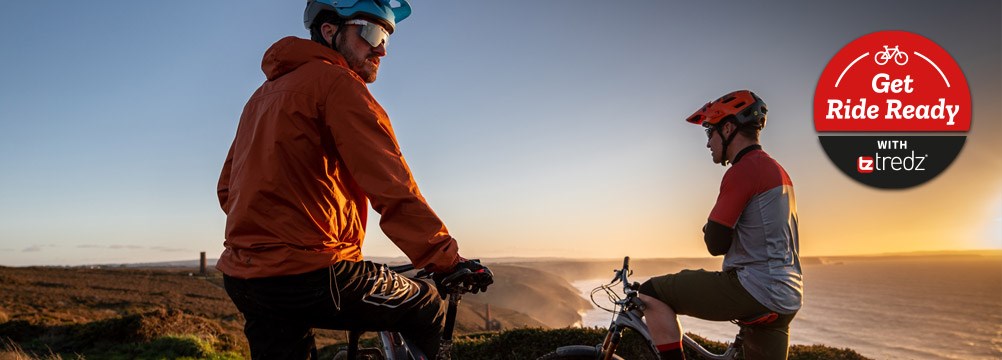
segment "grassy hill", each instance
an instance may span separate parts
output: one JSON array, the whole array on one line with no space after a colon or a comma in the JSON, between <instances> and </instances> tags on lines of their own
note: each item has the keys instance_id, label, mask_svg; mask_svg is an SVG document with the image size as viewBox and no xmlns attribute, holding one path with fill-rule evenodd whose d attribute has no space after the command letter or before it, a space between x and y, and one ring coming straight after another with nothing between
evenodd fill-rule
<instances>
[{"instance_id":1,"label":"grassy hill","mask_svg":"<svg viewBox=\"0 0 1002 360\"><path fill-rule=\"evenodd\" d=\"M191 276L192 269L78 268L34 267L22 268L0 267L0 359L57 358L141 359L152 358L239 359L248 356L246 340L242 333L243 319L221 287L221 274L213 272L207 277ZM459 311L455 352L457 359L532 359L561 345L598 343L603 335L599 330L565 328L579 320L578 312L591 307L559 273L573 271L574 263L554 264L544 271L536 263L492 264L497 281L488 294L471 295L464 298ZM817 346L813 348L794 347L794 351L812 355L792 359L862 359L854 352ZM330 355L345 338L343 331L321 330L317 332L317 344ZM485 333L486 308L489 303L493 319L501 323L503 332ZM586 268L611 273L612 265L599 262Z\"/></svg>"},{"instance_id":2,"label":"grassy hill","mask_svg":"<svg viewBox=\"0 0 1002 360\"><path fill-rule=\"evenodd\" d=\"M510 309L517 309L541 323L535 327L541 326L558 328L571 326L580 321L580 312L592 308L592 304L579 296L579 292L560 276L530 267L502 264L489 264L490 268L495 275L495 283L490 287L489 292L464 296L464 302L483 303Z\"/></svg>"},{"instance_id":3,"label":"grassy hill","mask_svg":"<svg viewBox=\"0 0 1002 360\"><path fill-rule=\"evenodd\" d=\"M88 323L51 327L32 325L17 321L0 324L0 334L21 334L0 342L0 359L53 359L76 358L123 359L241 359L247 357L246 349L239 348L239 342L222 332L219 326L206 319L172 310L132 315ZM496 333L469 334L456 339L453 351L453 359L503 360L534 359L564 345L588 345L600 343L605 333L603 329L577 329L569 328L549 330L528 328L508 330ZM849 349L837 349L819 345L793 345L790 350L790 360L863 360L868 359ZM643 339L627 331L617 353L628 359L656 359L644 351ZM711 351L722 352L727 344L706 340L690 334ZM321 359L330 359L343 344L332 344L320 349ZM376 346L370 339L363 342L363 346Z\"/></svg>"},{"instance_id":4,"label":"grassy hill","mask_svg":"<svg viewBox=\"0 0 1002 360\"><path fill-rule=\"evenodd\" d=\"M195 269L142 269L122 267L98 268L27 267L22 268L0 267L0 340L6 340L10 349L13 344L29 352L96 353L103 359L107 349L126 351L119 346L127 343L159 341L150 334L175 335L193 335L216 348L246 354L247 344L242 332L243 319L222 288L221 274L212 271L208 277L191 276ZM578 320L577 312L589 306L566 281L553 275L518 267L498 265L493 267L498 275L498 283L491 288L490 296L476 295L466 296L460 306L456 330L460 334L486 331L488 303L492 319L498 321L503 329L531 327L568 326ZM90 338L69 337L69 334L99 332L107 327L125 328L108 333L139 332L121 341L100 342L101 335ZM317 330L317 346L326 346L346 339L344 331ZM541 305L526 307L527 311L517 311L527 298ZM81 346L91 343L102 343L98 348ZM188 327L176 325L188 322Z\"/></svg>"}]
</instances>

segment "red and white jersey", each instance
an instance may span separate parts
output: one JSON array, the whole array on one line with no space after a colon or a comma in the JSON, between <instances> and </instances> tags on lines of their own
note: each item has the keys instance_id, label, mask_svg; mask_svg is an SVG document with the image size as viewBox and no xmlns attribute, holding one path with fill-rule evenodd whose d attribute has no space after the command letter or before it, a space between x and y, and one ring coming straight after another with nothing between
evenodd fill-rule
<instances>
[{"instance_id":1,"label":"red and white jersey","mask_svg":"<svg viewBox=\"0 0 1002 360\"><path fill-rule=\"evenodd\" d=\"M798 225L795 196L791 179L782 166L756 145L751 151L743 152L724 175L716 203L708 219L734 229L735 238L724 258L723 271L736 270L740 281L747 291L762 304L773 311L788 314L799 310L802 304L803 288L803 279L799 253Z\"/></svg>"}]
</instances>

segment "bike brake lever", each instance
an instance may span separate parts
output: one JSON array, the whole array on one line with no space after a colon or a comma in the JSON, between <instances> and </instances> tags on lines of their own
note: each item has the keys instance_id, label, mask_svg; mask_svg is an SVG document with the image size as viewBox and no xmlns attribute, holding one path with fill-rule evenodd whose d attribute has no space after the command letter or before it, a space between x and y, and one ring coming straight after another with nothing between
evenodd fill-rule
<instances>
[{"instance_id":1,"label":"bike brake lever","mask_svg":"<svg viewBox=\"0 0 1002 360\"><path fill-rule=\"evenodd\" d=\"M611 285L615 283L616 283L616 281L621 279L621 274L622 270L614 270L614 274L615 274L613 278L610 282L609 284Z\"/></svg>"}]
</instances>

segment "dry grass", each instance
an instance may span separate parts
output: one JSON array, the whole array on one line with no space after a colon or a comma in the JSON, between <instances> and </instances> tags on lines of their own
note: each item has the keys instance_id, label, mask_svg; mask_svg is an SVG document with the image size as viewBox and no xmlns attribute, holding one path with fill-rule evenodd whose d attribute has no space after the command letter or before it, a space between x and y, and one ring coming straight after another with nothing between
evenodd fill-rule
<instances>
[{"instance_id":1,"label":"dry grass","mask_svg":"<svg viewBox=\"0 0 1002 360\"><path fill-rule=\"evenodd\" d=\"M221 274L212 270L208 277L191 276L193 269L82 268L36 267L14 268L0 266L0 338L7 337L27 351L6 351L1 359L36 356L48 346L64 357L75 352L91 352L96 350L76 345L89 342L68 335L74 331L98 328L108 332L120 322L140 316L138 321L153 321L166 327L197 324L203 328L212 323L216 329L200 332L221 340L222 350L247 353L246 339L243 334L243 318L222 288ZM576 316L583 303L573 288L558 286L562 281L552 275L535 270L509 266L498 266L499 279L488 295L468 296L461 304L456 330L458 334L484 331L486 303L490 303L492 316L505 328L538 327L553 321L564 327L571 322L566 313ZM317 345L321 347L344 341L345 331L317 330ZM531 309L532 315L511 309ZM135 341L150 341L148 336ZM154 334L167 334L157 329ZM184 331L170 331L176 335ZM548 317L544 322L538 317Z\"/></svg>"},{"instance_id":2,"label":"dry grass","mask_svg":"<svg viewBox=\"0 0 1002 360\"><path fill-rule=\"evenodd\" d=\"M0 338L0 360L61 360L64 358L50 350L49 350L47 354L41 356L28 354L16 343L6 338ZM77 358L82 359L82 357L78 357Z\"/></svg>"}]
</instances>

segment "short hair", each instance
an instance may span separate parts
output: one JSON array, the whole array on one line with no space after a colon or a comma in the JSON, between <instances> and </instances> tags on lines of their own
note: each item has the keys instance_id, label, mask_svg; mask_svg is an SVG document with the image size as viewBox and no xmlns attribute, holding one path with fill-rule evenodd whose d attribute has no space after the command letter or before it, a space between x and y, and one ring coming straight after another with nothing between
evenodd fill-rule
<instances>
[{"instance_id":1,"label":"short hair","mask_svg":"<svg viewBox=\"0 0 1002 360\"><path fill-rule=\"evenodd\" d=\"M336 12L328 10L322 10L316 17L310 28L311 39L322 44L329 45L324 38L321 30L321 26L326 23L340 26L344 21Z\"/></svg>"},{"instance_id":2,"label":"short hair","mask_svg":"<svg viewBox=\"0 0 1002 360\"><path fill-rule=\"evenodd\" d=\"M740 124L734 115L729 115L720 120L718 127L724 125L722 124L730 123L734 124L737 132L750 139L758 141L760 137L760 130L764 127L765 119L764 117L753 123Z\"/></svg>"},{"instance_id":3,"label":"short hair","mask_svg":"<svg viewBox=\"0 0 1002 360\"><path fill-rule=\"evenodd\" d=\"M748 138L757 141L759 140L760 134L762 127L761 125L762 121L760 121L754 124L747 124L743 126L739 126L737 130L739 133Z\"/></svg>"}]
</instances>

